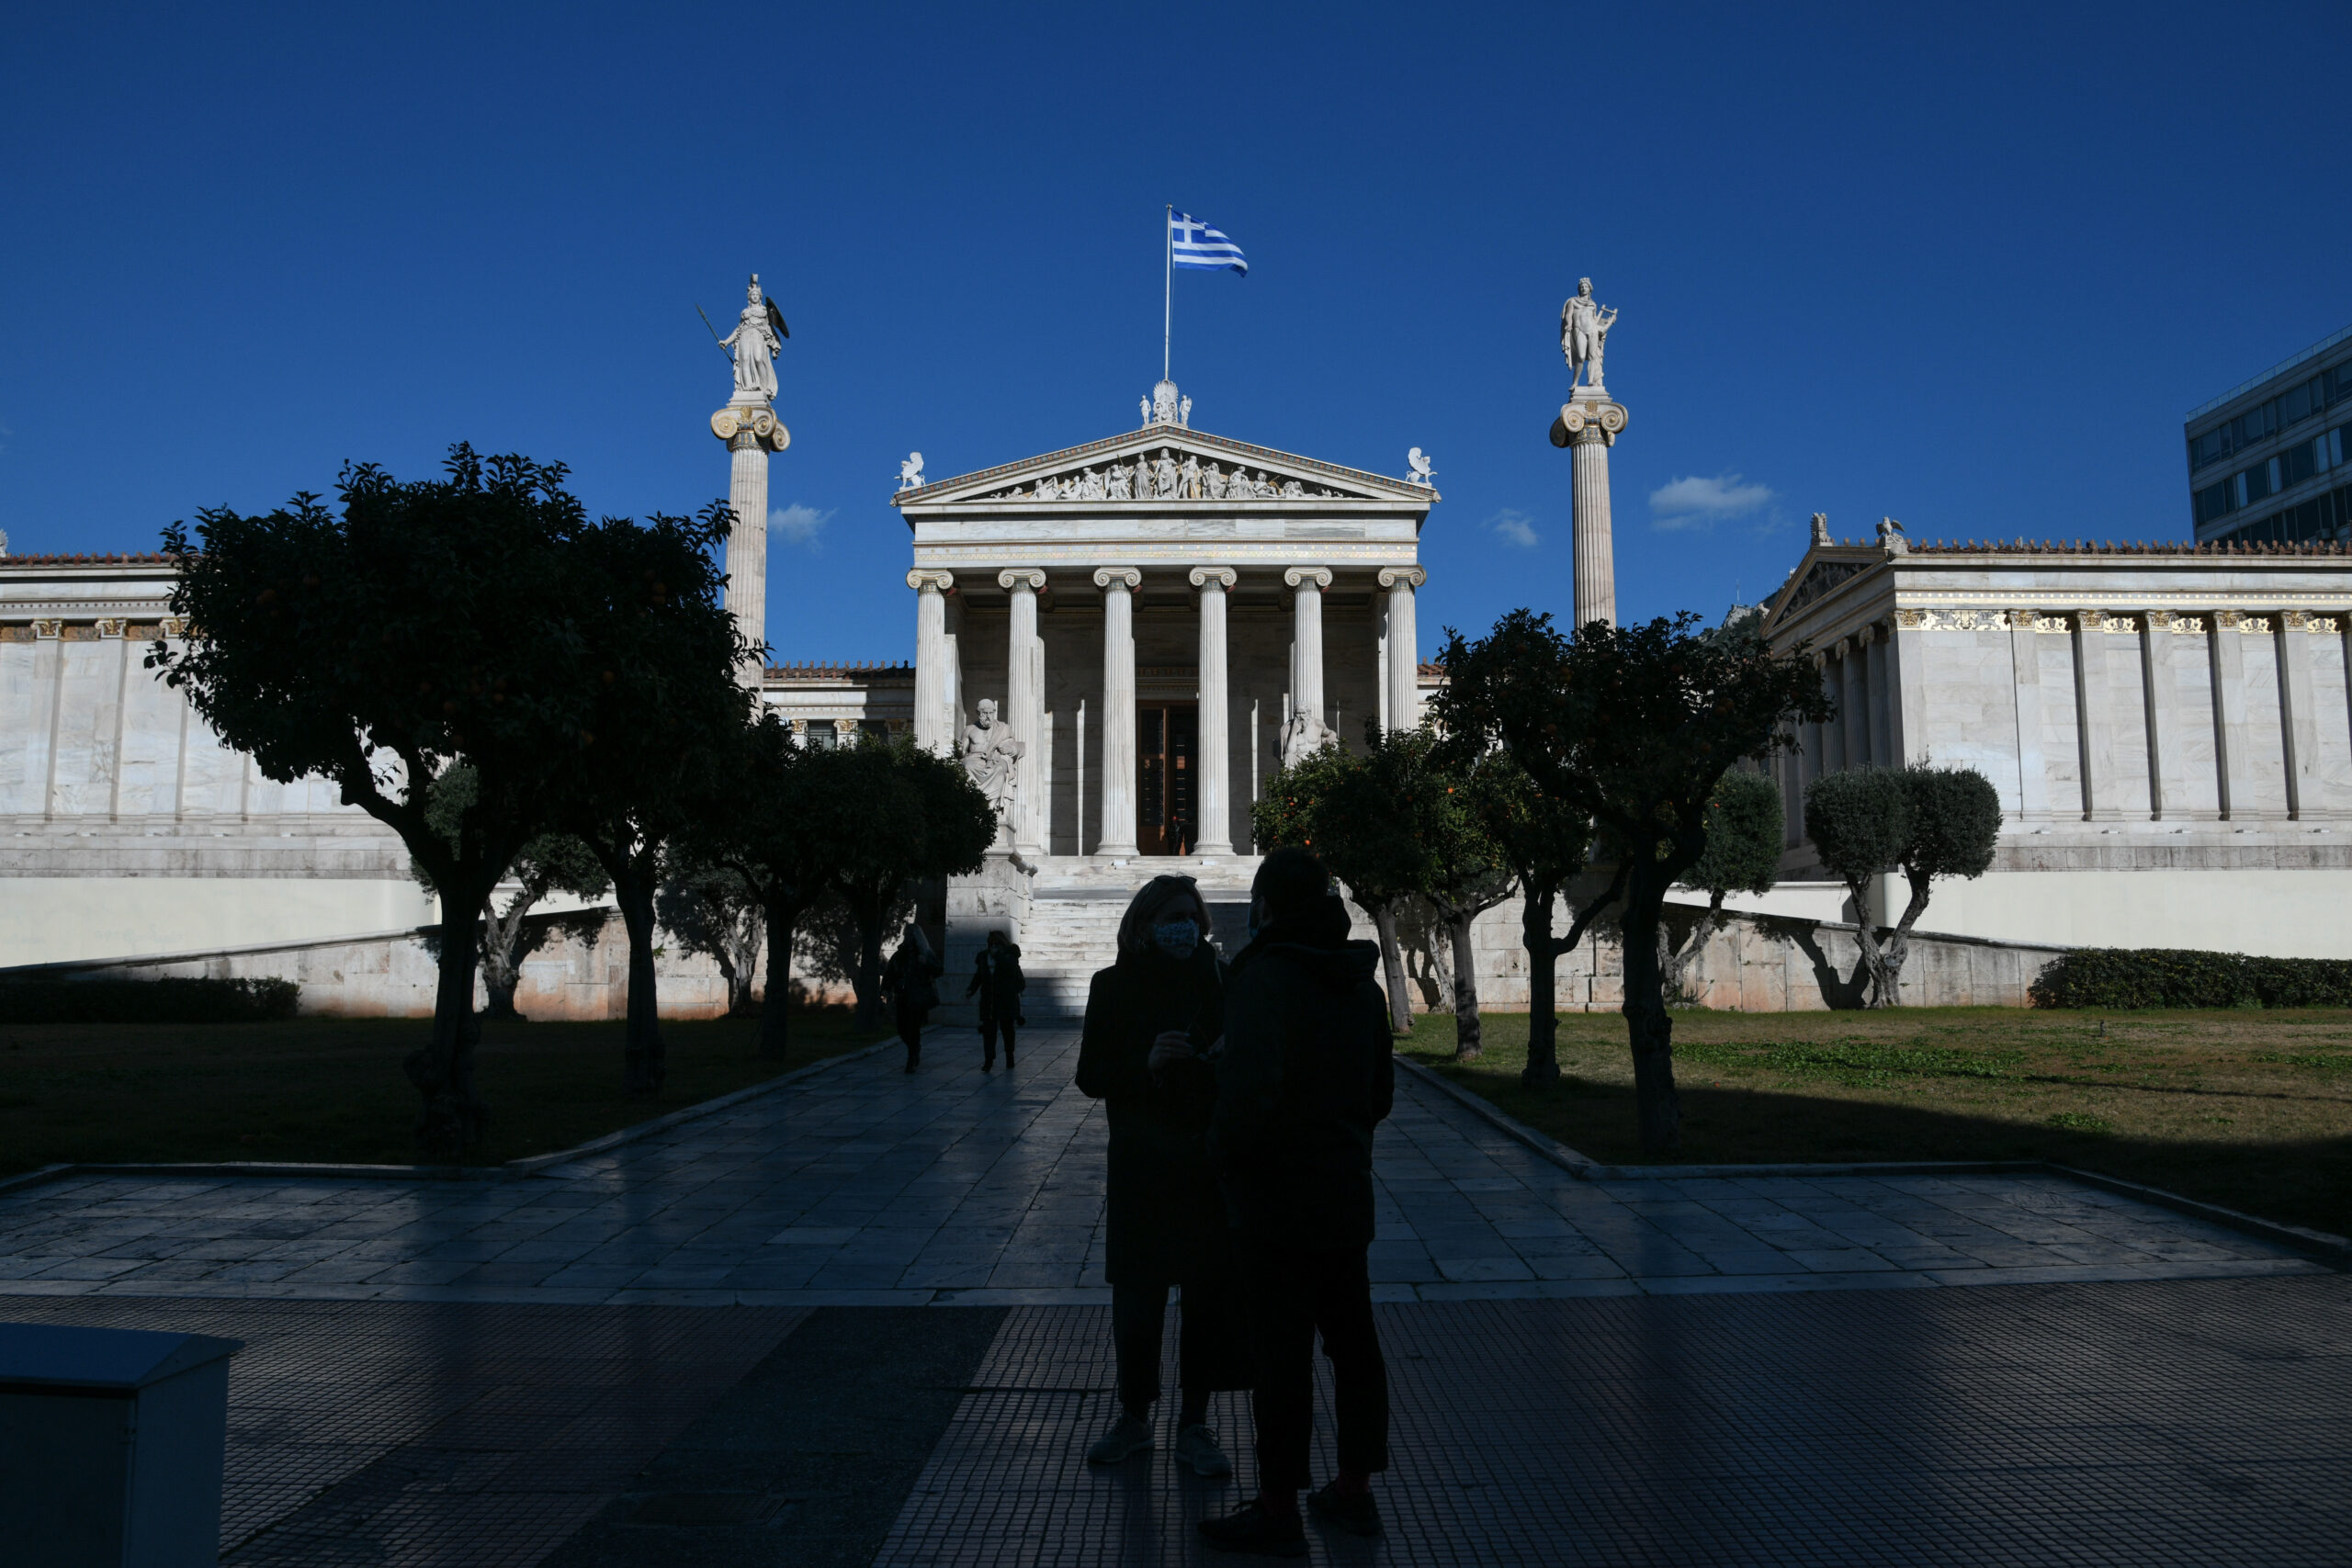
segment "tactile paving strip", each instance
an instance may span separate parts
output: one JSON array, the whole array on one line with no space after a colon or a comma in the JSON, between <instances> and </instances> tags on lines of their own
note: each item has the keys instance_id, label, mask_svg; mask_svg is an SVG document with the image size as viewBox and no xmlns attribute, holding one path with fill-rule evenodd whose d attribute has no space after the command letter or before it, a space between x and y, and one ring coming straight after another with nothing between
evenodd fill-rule
<instances>
[{"instance_id":1,"label":"tactile paving strip","mask_svg":"<svg viewBox=\"0 0 2352 1568\"><path fill-rule=\"evenodd\" d=\"M1388 1529L1376 1542L1309 1529L1317 1560L1385 1564L1881 1563L2342 1564L2352 1539L2352 1278L2328 1277L2015 1287L2002 1290L1425 1303L1378 1308L1394 1399L1393 1468L1375 1483ZM1106 1470L1084 1464L1083 1449L1112 1416L1108 1311L1091 1308L1015 1308L876 1562L878 1568L1003 1568L1235 1561L1204 1551L1192 1525L1253 1490L1246 1401L1221 1395L1216 1412L1239 1474L1222 1486L1177 1476L1167 1450L1174 1411L1162 1399L1160 1450ZM1317 1479L1330 1472L1328 1380L1317 1421Z\"/></svg>"}]
</instances>

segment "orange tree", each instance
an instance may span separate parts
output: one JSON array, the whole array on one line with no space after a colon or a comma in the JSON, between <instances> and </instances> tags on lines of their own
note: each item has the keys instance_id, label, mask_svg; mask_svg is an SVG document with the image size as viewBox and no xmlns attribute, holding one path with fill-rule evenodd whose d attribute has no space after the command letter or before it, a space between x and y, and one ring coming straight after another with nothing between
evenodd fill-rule
<instances>
[{"instance_id":1,"label":"orange tree","mask_svg":"<svg viewBox=\"0 0 2352 1568\"><path fill-rule=\"evenodd\" d=\"M1596 621L1566 636L1546 615L1522 609L1505 615L1487 637L1472 644L1449 627L1443 657L1448 684L1432 702L1432 718L1461 754L1476 755L1499 744L1547 798L1592 821L1602 839L1616 846L1624 877L1622 913L1626 1016L1636 1085L1640 1134L1645 1151L1664 1155L1678 1145L1679 1113L1672 1070L1671 1031L1659 958L1658 926L1666 894L1705 850L1707 807L1724 773L1738 761L1782 747L1791 722L1829 716L1821 683L1803 650L1775 655L1753 634L1702 636L1690 613L1624 627Z\"/></svg>"},{"instance_id":2,"label":"orange tree","mask_svg":"<svg viewBox=\"0 0 2352 1568\"><path fill-rule=\"evenodd\" d=\"M171 611L187 623L183 640L157 644L148 659L224 739L277 782L317 775L399 835L440 897L445 919L431 1038L404 1066L422 1100L419 1138L435 1154L458 1155L478 1141L485 1110L474 1086L477 913L524 845L557 821L580 781L643 742L632 726L661 701L673 643L707 639L718 609L709 550L719 536L718 517L591 521L562 484L566 469L513 456L483 458L463 445L453 448L442 479L401 482L373 465L347 467L338 480L339 513L308 492L266 515L216 508L164 530L164 546L180 565ZM432 781L459 763L473 770L474 795L449 821L428 818Z\"/></svg>"},{"instance_id":3,"label":"orange tree","mask_svg":"<svg viewBox=\"0 0 2352 1568\"><path fill-rule=\"evenodd\" d=\"M1466 791L1469 807L1519 885L1522 895L1521 942L1528 957L1530 984L1529 1044L1521 1081L1528 1088L1549 1088L1560 1077L1556 1052L1556 967L1559 957L1573 951L1593 921L1623 893L1623 869L1610 886L1573 915L1565 937L1555 932L1555 916L1561 891L1586 865L1594 838L1590 818L1547 796L1507 752L1497 749L1481 757L1470 771Z\"/></svg>"}]
</instances>

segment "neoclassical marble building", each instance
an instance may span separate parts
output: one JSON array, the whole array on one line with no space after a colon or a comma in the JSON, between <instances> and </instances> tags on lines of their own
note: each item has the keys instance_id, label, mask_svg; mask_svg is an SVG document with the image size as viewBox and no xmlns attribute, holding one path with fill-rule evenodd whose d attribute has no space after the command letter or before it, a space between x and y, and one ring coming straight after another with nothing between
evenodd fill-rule
<instances>
[{"instance_id":1,"label":"neoclassical marble building","mask_svg":"<svg viewBox=\"0 0 2352 1568\"><path fill-rule=\"evenodd\" d=\"M1058 989L1100 960L1097 927L1161 859L1199 877L1212 895L1238 895L1254 865L1249 807L1286 755L1333 736L1359 742L1367 720L1392 727L1418 724L1427 671L1418 659L1414 594L1423 582L1419 534L1439 495L1425 474L1398 479L1192 429L1189 401L1162 381L1138 430L928 483L912 468L893 502L910 529L915 631L912 728L917 742L970 759L977 775L1013 750L1000 843L988 872L951 886L946 908L951 964L990 927L1007 928L1030 949L1030 972Z\"/></svg>"},{"instance_id":2,"label":"neoclassical marble building","mask_svg":"<svg viewBox=\"0 0 2352 1568\"><path fill-rule=\"evenodd\" d=\"M2287 955L2352 957L2352 555L2343 544L2236 546L1984 543L1915 545L1883 525L1875 542L1835 542L1816 517L1815 543L1767 608L1765 632L1774 648L1809 647L1838 709L1832 724L1807 727L1778 765L1788 808L1784 875L1820 874L1801 823L1802 791L1816 775L1846 767L1923 761L1977 768L1996 784L2006 817L1995 868L1979 881L1938 885L1924 930L2051 944L2200 947Z\"/></svg>"}]
</instances>

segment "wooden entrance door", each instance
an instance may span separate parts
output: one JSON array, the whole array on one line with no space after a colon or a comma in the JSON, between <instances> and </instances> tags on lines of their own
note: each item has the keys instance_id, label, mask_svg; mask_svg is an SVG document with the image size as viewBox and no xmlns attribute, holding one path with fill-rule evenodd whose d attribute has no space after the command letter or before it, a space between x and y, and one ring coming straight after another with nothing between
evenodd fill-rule
<instances>
[{"instance_id":1,"label":"wooden entrance door","mask_svg":"<svg viewBox=\"0 0 2352 1568\"><path fill-rule=\"evenodd\" d=\"M1191 852L1196 839L1197 704L1160 704L1139 706L1137 716L1138 750L1137 788L1138 845L1143 854L1179 855Z\"/></svg>"}]
</instances>

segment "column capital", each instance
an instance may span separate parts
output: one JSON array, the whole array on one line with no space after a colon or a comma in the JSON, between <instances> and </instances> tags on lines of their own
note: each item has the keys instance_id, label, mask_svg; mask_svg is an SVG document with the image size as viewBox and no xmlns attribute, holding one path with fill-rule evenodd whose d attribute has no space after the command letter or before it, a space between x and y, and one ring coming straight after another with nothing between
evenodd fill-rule
<instances>
[{"instance_id":1,"label":"column capital","mask_svg":"<svg viewBox=\"0 0 2352 1568\"><path fill-rule=\"evenodd\" d=\"M1205 590L1213 581L1221 591L1232 589L1238 581L1238 573L1233 568L1220 566L1203 566L1192 568L1188 574L1189 581L1194 588Z\"/></svg>"},{"instance_id":2,"label":"column capital","mask_svg":"<svg viewBox=\"0 0 2352 1568\"><path fill-rule=\"evenodd\" d=\"M2232 609L2218 609L2211 613L2211 624L2216 629L2232 630L2240 629L2245 618L2242 612Z\"/></svg>"},{"instance_id":3,"label":"column capital","mask_svg":"<svg viewBox=\"0 0 2352 1568\"><path fill-rule=\"evenodd\" d=\"M1392 590L1401 585L1409 589L1417 589L1426 583L1427 576L1425 570L1418 565L1382 568L1377 574L1377 581L1380 587Z\"/></svg>"},{"instance_id":4,"label":"column capital","mask_svg":"<svg viewBox=\"0 0 2352 1568\"><path fill-rule=\"evenodd\" d=\"M2298 609L2287 609L2280 613L2281 625L2286 631L2311 631L2313 618L2309 612Z\"/></svg>"},{"instance_id":5,"label":"column capital","mask_svg":"<svg viewBox=\"0 0 2352 1568\"><path fill-rule=\"evenodd\" d=\"M1826 669L1830 657L1829 652L1816 649L1812 652L1813 666L1816 673L1826 673Z\"/></svg>"},{"instance_id":6,"label":"column capital","mask_svg":"<svg viewBox=\"0 0 2352 1568\"><path fill-rule=\"evenodd\" d=\"M1093 574L1093 581L1098 588L1107 592L1115 588L1131 592L1140 586L1141 575L1139 569L1128 567L1106 567L1097 569Z\"/></svg>"},{"instance_id":7,"label":"column capital","mask_svg":"<svg viewBox=\"0 0 2352 1568\"><path fill-rule=\"evenodd\" d=\"M1832 654L1840 660L1846 659L1857 645L1856 638L1849 637L1838 639L1832 649Z\"/></svg>"},{"instance_id":8,"label":"column capital","mask_svg":"<svg viewBox=\"0 0 2352 1568\"><path fill-rule=\"evenodd\" d=\"M1284 570L1283 581L1290 588L1298 589L1311 582L1318 592L1329 587L1332 581L1332 572L1327 568L1313 566L1295 566Z\"/></svg>"},{"instance_id":9,"label":"column capital","mask_svg":"<svg viewBox=\"0 0 2352 1568\"><path fill-rule=\"evenodd\" d=\"M915 569L906 573L906 582L908 587L918 592L931 591L944 593L954 588L955 581L953 573L943 570Z\"/></svg>"},{"instance_id":10,"label":"column capital","mask_svg":"<svg viewBox=\"0 0 2352 1568\"><path fill-rule=\"evenodd\" d=\"M2173 611L2162 609L2152 609L2142 613L2146 629L2152 632L2171 629L2177 617Z\"/></svg>"},{"instance_id":11,"label":"column capital","mask_svg":"<svg viewBox=\"0 0 2352 1568\"><path fill-rule=\"evenodd\" d=\"M1034 592L1043 591L1046 582L1046 573L1040 568L1009 568L999 571L997 579L1000 587L1009 591L1017 591L1024 586Z\"/></svg>"},{"instance_id":12,"label":"column capital","mask_svg":"<svg viewBox=\"0 0 2352 1568\"><path fill-rule=\"evenodd\" d=\"M1629 416L1625 407L1602 394L1583 396L1562 406L1550 433L1551 443L1556 447L1593 444L1612 446L1616 437L1627 426Z\"/></svg>"},{"instance_id":13,"label":"column capital","mask_svg":"<svg viewBox=\"0 0 2352 1568\"><path fill-rule=\"evenodd\" d=\"M2079 629L2088 632L2100 630L2109 617L2106 612L2098 609L2083 608L2072 612L2072 618Z\"/></svg>"},{"instance_id":14,"label":"column capital","mask_svg":"<svg viewBox=\"0 0 2352 1568\"><path fill-rule=\"evenodd\" d=\"M776 453L785 450L790 444L790 433L767 407L743 407L731 405L716 412L709 422L713 435L735 449L761 446Z\"/></svg>"}]
</instances>

